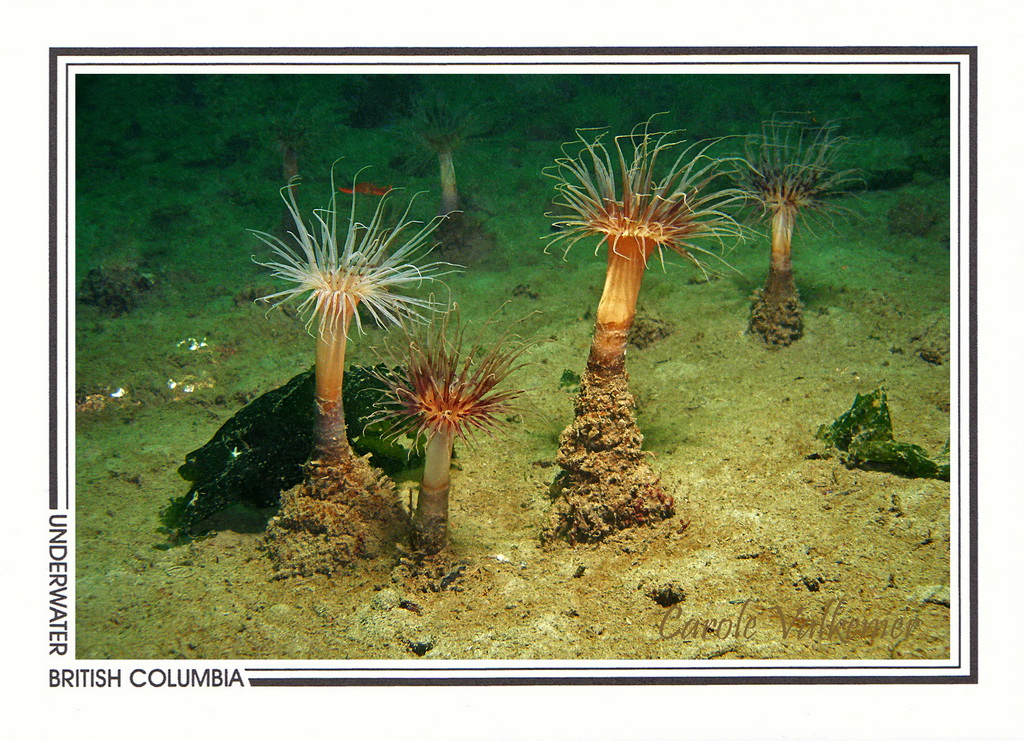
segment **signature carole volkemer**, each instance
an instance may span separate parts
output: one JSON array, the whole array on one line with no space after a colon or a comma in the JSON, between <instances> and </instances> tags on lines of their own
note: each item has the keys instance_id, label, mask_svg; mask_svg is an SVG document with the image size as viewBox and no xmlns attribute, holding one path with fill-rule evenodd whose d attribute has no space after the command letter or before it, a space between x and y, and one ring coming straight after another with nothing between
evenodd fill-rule
<instances>
[{"instance_id":1,"label":"signature carole volkemer","mask_svg":"<svg viewBox=\"0 0 1024 741\"><path fill-rule=\"evenodd\" d=\"M920 629L922 622L917 618L892 615L864 614L852 610L846 600L833 598L824 602L821 609L808 611L803 607L788 611L780 606L754 609L748 600L739 604L733 614L718 618L699 616L684 617L682 606L676 605L667 608L658 627L661 639L752 639L768 632L783 640L808 640L843 642L866 639L871 643L878 639L904 640Z\"/></svg>"}]
</instances>

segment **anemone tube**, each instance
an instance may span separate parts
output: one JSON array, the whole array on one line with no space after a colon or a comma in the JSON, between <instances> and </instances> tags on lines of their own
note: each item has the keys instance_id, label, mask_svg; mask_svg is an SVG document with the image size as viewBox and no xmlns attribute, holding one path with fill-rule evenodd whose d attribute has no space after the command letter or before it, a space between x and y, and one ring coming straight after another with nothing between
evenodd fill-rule
<instances>
[{"instance_id":1,"label":"anemone tube","mask_svg":"<svg viewBox=\"0 0 1024 741\"><path fill-rule=\"evenodd\" d=\"M414 547L425 554L432 555L442 550L447 540L447 527L449 516L449 495L451 484L450 471L452 454L454 445L454 436L453 432L437 431L429 436L425 452L425 463L413 521L414 533Z\"/></svg>"},{"instance_id":2,"label":"anemone tube","mask_svg":"<svg viewBox=\"0 0 1024 741\"><path fill-rule=\"evenodd\" d=\"M442 191L442 200L438 215L446 215L459 210L460 202L452 149L440 149L438 153Z\"/></svg>"}]
</instances>

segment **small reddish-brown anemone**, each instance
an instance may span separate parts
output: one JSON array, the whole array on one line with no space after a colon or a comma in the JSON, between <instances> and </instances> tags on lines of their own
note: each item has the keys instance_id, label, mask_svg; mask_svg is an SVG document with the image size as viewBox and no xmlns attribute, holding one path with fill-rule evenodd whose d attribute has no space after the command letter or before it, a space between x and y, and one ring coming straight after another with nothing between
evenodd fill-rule
<instances>
[{"instance_id":1,"label":"small reddish-brown anemone","mask_svg":"<svg viewBox=\"0 0 1024 741\"><path fill-rule=\"evenodd\" d=\"M750 330L772 345L788 345L801 337L803 332L802 306L793 276L791 246L797 217L818 218L829 225L829 214L846 211L830 202L831 198L846 192L857 179L854 170L841 170L836 166L849 139L838 135L836 123L814 124L774 119L763 123L761 133L746 137L745 157L736 173L736 179L746 199L759 207L771 225L771 251L768 274L764 288L755 293L751 309Z\"/></svg>"},{"instance_id":2,"label":"small reddish-brown anemone","mask_svg":"<svg viewBox=\"0 0 1024 741\"><path fill-rule=\"evenodd\" d=\"M625 368L627 338L636 314L641 282L652 255L667 248L707 271L699 257L713 254L701 245L709 240L723 246L725 238L741 236L741 228L725 211L742 196L734 189L718 187L723 160L709 154L717 141L682 144L673 132L651 132L650 121L635 128L630 136L615 137L611 153L599 135L590 141L582 135L571 153L566 147L549 174L557 180L557 203L568 212L556 216L555 226L560 228L552 243L563 242L566 250L582 239L595 236L608 247L605 285L597 311L595 332L575 408L575 420L560 436L558 461L563 470L552 485L558 499L546 537L565 537L572 541L595 541L624 528L669 517L673 512L673 499L663 491L644 454Z\"/></svg>"},{"instance_id":3,"label":"small reddish-brown anemone","mask_svg":"<svg viewBox=\"0 0 1024 741\"><path fill-rule=\"evenodd\" d=\"M445 313L417 335L407 333L399 347L387 347L392 362L405 368L405 373L388 372L379 374L387 389L388 398L380 415L395 422L394 434L408 433L425 442L425 464L413 523L415 531L414 546L418 552L428 555L439 552L446 543L451 456L455 439L467 441L473 432L491 432L506 421L502 418L512 412L525 390L505 384L509 376L523 366L522 355L536 341L525 341L513 335L516 321L485 349L481 340L491 322L485 323L471 346L466 350L465 336L466 326L460 323L457 307Z\"/></svg>"}]
</instances>

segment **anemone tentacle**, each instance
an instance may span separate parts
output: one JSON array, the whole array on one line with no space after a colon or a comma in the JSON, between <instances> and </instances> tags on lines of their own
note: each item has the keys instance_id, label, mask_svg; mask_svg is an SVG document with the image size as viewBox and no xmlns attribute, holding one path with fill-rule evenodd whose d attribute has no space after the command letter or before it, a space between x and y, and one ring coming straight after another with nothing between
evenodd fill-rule
<instances>
[{"instance_id":1,"label":"anemone tentacle","mask_svg":"<svg viewBox=\"0 0 1024 741\"><path fill-rule=\"evenodd\" d=\"M492 320L485 323L473 344L466 351L465 326L458 321L457 307L453 307L420 333L414 336L407 331L400 348L385 346L393 362L406 368L404 374L382 371L376 375L385 384L386 396L376 417L392 422L391 435L411 434L425 448L424 467L413 521L415 550L425 554L435 554L445 547L447 529L451 458L455 438L467 442L472 432L490 432L504 422L500 417L514 410L518 399L526 392L520 387L499 388L510 375L525 365L520 358L536 341L524 341L513 335L514 323L485 351L481 338Z\"/></svg>"},{"instance_id":2,"label":"anemone tentacle","mask_svg":"<svg viewBox=\"0 0 1024 741\"><path fill-rule=\"evenodd\" d=\"M829 199L846 194L860 179L854 169L840 169L838 165L850 140L838 134L838 122L809 123L796 119L774 118L762 123L761 133L746 137L745 156L735 175L739 187L747 201L761 208L764 216L785 208L801 213L807 219L826 217L830 214L849 212Z\"/></svg>"},{"instance_id":3,"label":"anemone tentacle","mask_svg":"<svg viewBox=\"0 0 1024 741\"><path fill-rule=\"evenodd\" d=\"M600 236L595 255L606 242L614 254L621 254L618 243L624 238L651 240L663 262L662 248L670 249L702 269L708 269L697 254L711 255L724 262L720 256L701 246L695 240L709 237L724 245L727 238L742 238L744 230L726 211L744 199L738 188L716 188L723 160L707 153L721 140L707 140L686 144L675 139L676 132L650 132L651 120L635 128L632 134L613 138L613 153L603 142L603 132L588 140L585 130L577 130L579 140L573 145L562 145L563 156L544 173L556 180L556 204L566 209L568 213L555 215L554 225L560 230L550 238L549 246L560 244L565 254L580 240L596 234ZM678 155L662 176L656 177L657 167L664 154L679 147Z\"/></svg>"},{"instance_id":4,"label":"anemone tentacle","mask_svg":"<svg viewBox=\"0 0 1024 741\"><path fill-rule=\"evenodd\" d=\"M457 306L445 312L424 331L415 335L406 330L401 348L387 348L392 360L405 367L405 378L386 373L380 376L388 390L388 399L377 416L393 421L395 435L409 434L418 439L441 433L468 442L470 433L492 431L502 423L500 416L516 410L516 401L526 392L518 387L499 388L509 376L526 365L521 356L537 341L525 341L514 335L515 321L486 351L481 340L491 321L486 322L467 350L466 325L459 322Z\"/></svg>"},{"instance_id":5,"label":"anemone tentacle","mask_svg":"<svg viewBox=\"0 0 1024 741\"><path fill-rule=\"evenodd\" d=\"M329 208L313 210L313 220L307 227L299 213L293 190L294 181L280 191L295 224L295 232L288 232L296 244L291 245L268 233L252 230L253 234L272 250L275 259L259 264L270 269L273 276L292 284L262 299L276 306L297 300L300 313L306 316L306 329L312 333L313 323L319 320L319 335L337 332L340 318L346 315L354 319L359 332L363 332L362 321L356 307L361 304L380 325L399 324L404 320L425 321L425 313L437 308L435 302L397 292L401 289L437 279L458 267L441 260L418 266L414 261L427 255L434 247L428 239L441 220L439 216L425 223L410 219L414 195L394 227L385 227L382 221L393 190L383 195L367 225L355 219L355 198L345 234L339 239L336 197L332 197Z\"/></svg>"}]
</instances>

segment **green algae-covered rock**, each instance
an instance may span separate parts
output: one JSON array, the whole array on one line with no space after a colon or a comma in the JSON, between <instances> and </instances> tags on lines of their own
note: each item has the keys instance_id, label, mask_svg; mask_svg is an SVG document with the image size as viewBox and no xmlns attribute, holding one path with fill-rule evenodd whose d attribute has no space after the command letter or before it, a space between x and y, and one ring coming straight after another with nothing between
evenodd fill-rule
<instances>
[{"instance_id":1,"label":"green algae-covered rock","mask_svg":"<svg viewBox=\"0 0 1024 741\"><path fill-rule=\"evenodd\" d=\"M391 474L416 465L423 455L422 445L416 448L412 447L408 437L393 434L394 426L392 422L382 418L378 404L385 399L387 387L383 379L393 375L405 377L404 367L390 367L383 363L375 366L355 366L347 370L343 385L343 395L349 440L354 450L361 455L370 453L374 465Z\"/></svg>"},{"instance_id":2,"label":"green algae-covered rock","mask_svg":"<svg viewBox=\"0 0 1024 741\"><path fill-rule=\"evenodd\" d=\"M259 509L279 506L280 493L303 481L303 466L312 454L315 441L315 375L312 369L296 376L283 386L263 394L241 409L218 430L208 443L188 454L178 472L192 485L187 495L172 499L162 516L164 528L178 536L195 534L211 527L209 519L230 507L240 506ZM416 464L417 455L400 441L391 439L389 425L371 420L383 395L384 384L376 374L403 371L380 365L373 367L355 366L347 369L343 384L343 395L349 438L355 452L361 455L372 453L372 463L389 473Z\"/></svg>"},{"instance_id":3,"label":"green algae-covered rock","mask_svg":"<svg viewBox=\"0 0 1024 741\"><path fill-rule=\"evenodd\" d=\"M895 441L892 431L892 425L884 388L880 388L869 394L856 396L852 407L831 424L819 427L816 436L826 444L826 455L834 454L847 466L873 470L883 470L909 477L922 478L935 478L948 481L950 477L949 463L941 464L930 459L924 449L917 445Z\"/></svg>"},{"instance_id":4,"label":"green algae-covered rock","mask_svg":"<svg viewBox=\"0 0 1024 741\"><path fill-rule=\"evenodd\" d=\"M205 520L233 505L261 508L277 506L281 492L302 481L302 467L313 450L315 425L314 374L311 369L296 376L283 386L263 394L241 409L216 432L209 442L186 455L185 462L178 470L180 476L193 484L187 495L173 500L163 516L165 526L182 534L193 534Z\"/></svg>"}]
</instances>

